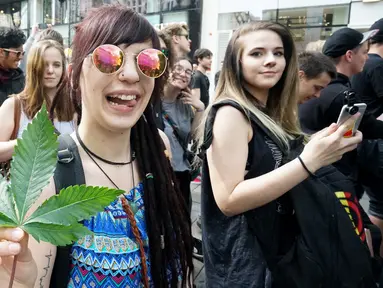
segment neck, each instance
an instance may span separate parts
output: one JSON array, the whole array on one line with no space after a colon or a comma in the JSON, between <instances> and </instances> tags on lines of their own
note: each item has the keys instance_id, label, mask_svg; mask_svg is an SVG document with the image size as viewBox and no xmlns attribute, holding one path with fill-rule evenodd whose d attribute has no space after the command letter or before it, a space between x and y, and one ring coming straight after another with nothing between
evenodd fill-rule
<instances>
[{"instance_id":1,"label":"neck","mask_svg":"<svg viewBox=\"0 0 383 288\"><path fill-rule=\"evenodd\" d=\"M204 68L200 65L198 65L197 68L197 70L204 74L206 74L206 69Z\"/></svg>"},{"instance_id":2,"label":"neck","mask_svg":"<svg viewBox=\"0 0 383 288\"><path fill-rule=\"evenodd\" d=\"M262 103L264 107L266 107L268 99L269 91L269 89L260 89L256 87L246 84L244 85L245 89L256 99L261 103Z\"/></svg>"},{"instance_id":3,"label":"neck","mask_svg":"<svg viewBox=\"0 0 383 288\"><path fill-rule=\"evenodd\" d=\"M100 157L113 162L127 162L131 160L131 147L130 143L131 129L127 130L123 132L117 132L111 131L99 125L98 122L93 119L92 120L83 108L83 113L82 117L81 122L78 128L79 135L81 139L87 147L87 148Z\"/></svg>"},{"instance_id":4,"label":"neck","mask_svg":"<svg viewBox=\"0 0 383 288\"><path fill-rule=\"evenodd\" d=\"M174 57L175 55L175 60L182 58L186 56L186 52L185 54L178 46L175 46L173 52Z\"/></svg>"},{"instance_id":5,"label":"neck","mask_svg":"<svg viewBox=\"0 0 383 288\"><path fill-rule=\"evenodd\" d=\"M371 45L371 46L369 50L369 54L376 54L383 58L383 44L380 45L375 44Z\"/></svg>"},{"instance_id":6,"label":"neck","mask_svg":"<svg viewBox=\"0 0 383 288\"><path fill-rule=\"evenodd\" d=\"M54 88L46 88L44 89L46 94L49 98L51 103L52 103L55 96L57 92L57 88L56 87Z\"/></svg>"},{"instance_id":7,"label":"neck","mask_svg":"<svg viewBox=\"0 0 383 288\"><path fill-rule=\"evenodd\" d=\"M180 89L173 86L174 85L167 84L166 86L165 84L164 91L163 100L166 102L172 102L176 101L177 98L181 91Z\"/></svg>"},{"instance_id":8,"label":"neck","mask_svg":"<svg viewBox=\"0 0 383 288\"><path fill-rule=\"evenodd\" d=\"M343 63L338 63L340 64L336 65L337 72L345 75L350 78L353 75L351 70L348 66Z\"/></svg>"}]
</instances>

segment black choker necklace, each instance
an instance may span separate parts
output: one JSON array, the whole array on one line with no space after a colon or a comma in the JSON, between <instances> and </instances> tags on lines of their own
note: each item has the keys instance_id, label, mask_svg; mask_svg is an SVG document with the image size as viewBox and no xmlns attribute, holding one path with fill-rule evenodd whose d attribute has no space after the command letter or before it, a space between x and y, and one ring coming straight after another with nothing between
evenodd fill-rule
<instances>
[{"instance_id":1,"label":"black choker necklace","mask_svg":"<svg viewBox=\"0 0 383 288\"><path fill-rule=\"evenodd\" d=\"M115 162L104 159L93 152L86 146L80 137L77 128L76 130L76 136L81 146L87 153L104 162L111 165L127 165L132 163L135 159L135 153L132 149L131 156L131 160L127 162Z\"/></svg>"}]
</instances>

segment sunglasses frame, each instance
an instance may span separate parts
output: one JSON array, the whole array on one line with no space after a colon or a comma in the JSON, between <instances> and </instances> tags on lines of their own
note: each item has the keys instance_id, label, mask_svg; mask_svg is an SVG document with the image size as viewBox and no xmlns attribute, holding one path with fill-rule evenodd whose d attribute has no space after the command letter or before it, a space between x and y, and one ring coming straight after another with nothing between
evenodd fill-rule
<instances>
[{"instance_id":1,"label":"sunglasses frame","mask_svg":"<svg viewBox=\"0 0 383 288\"><path fill-rule=\"evenodd\" d=\"M9 53L15 53L16 55L16 57L20 58L20 57L25 55L25 51L19 51L11 49L5 48L0 48Z\"/></svg>"},{"instance_id":2,"label":"sunglasses frame","mask_svg":"<svg viewBox=\"0 0 383 288\"><path fill-rule=\"evenodd\" d=\"M97 70L106 75L113 75L119 73L124 66L126 61L126 53L119 47L115 45L111 44L104 44L95 48L91 54L88 55L91 56L93 65L95 66ZM136 64L141 74L142 73L145 77L156 79L162 76L165 72L167 68L168 64L168 58L161 50L153 48L146 48L139 53L137 54L133 54L134 57L135 55L136 60ZM103 46L111 46L115 47L122 53L123 57L121 66L115 72L109 73L103 72L99 69L95 63L94 55L94 51ZM138 60L141 54L148 50L155 50L163 55L165 59L165 66L163 71L158 76L154 77L149 76L144 73L138 63Z\"/></svg>"}]
</instances>

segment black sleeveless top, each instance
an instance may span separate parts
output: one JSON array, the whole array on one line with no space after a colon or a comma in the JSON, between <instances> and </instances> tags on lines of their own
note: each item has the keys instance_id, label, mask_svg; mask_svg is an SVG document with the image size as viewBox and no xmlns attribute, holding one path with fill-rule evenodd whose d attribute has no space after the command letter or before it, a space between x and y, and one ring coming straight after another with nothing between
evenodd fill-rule
<instances>
[{"instance_id":1,"label":"black sleeveless top","mask_svg":"<svg viewBox=\"0 0 383 288\"><path fill-rule=\"evenodd\" d=\"M262 254L262 249L279 249L266 244L268 237L278 237L276 227L280 227L280 218L277 214L278 206L277 200L249 212L231 217L225 216L218 207L214 198L209 174L208 163L205 156L202 173L202 192L201 197L203 245L206 279L206 287L240 287L259 288L272 287L270 274L265 260ZM249 171L245 179L253 178L267 173L279 167L282 161L282 153L278 147L256 124L252 122L253 137L249 143L249 153L246 170ZM207 149L212 140L212 129L217 111L222 106L229 105L234 107L246 115L246 111L233 101L224 101L214 105L209 115L205 130L205 141L208 145L203 145L201 149ZM261 240L252 233L252 221L260 221L268 223L268 225L262 225L266 229L261 233L267 236Z\"/></svg>"}]
</instances>

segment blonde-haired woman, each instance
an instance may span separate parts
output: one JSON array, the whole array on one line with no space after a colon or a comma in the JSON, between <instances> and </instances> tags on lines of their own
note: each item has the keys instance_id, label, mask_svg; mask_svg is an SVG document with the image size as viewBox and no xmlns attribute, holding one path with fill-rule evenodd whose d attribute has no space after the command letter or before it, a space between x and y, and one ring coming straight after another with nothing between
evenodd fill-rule
<instances>
[{"instance_id":1,"label":"blonde-haired woman","mask_svg":"<svg viewBox=\"0 0 383 288\"><path fill-rule=\"evenodd\" d=\"M72 133L75 128L75 112L67 88L67 80L65 64L65 56L63 48L58 42L51 40L45 40L37 43L33 46L29 54L27 65L27 75L25 88L21 93L6 100L0 108L0 121L1 125L0 134L0 162L8 161L12 156L16 142L15 138L21 138L23 132L45 102L47 106L47 109L51 111L51 117L56 128L61 133Z\"/></svg>"},{"instance_id":2,"label":"blonde-haired woman","mask_svg":"<svg viewBox=\"0 0 383 288\"><path fill-rule=\"evenodd\" d=\"M282 152L275 143L254 121L250 121L248 115L252 115L287 148L290 140L301 134L297 121L297 89L298 73L296 52L292 36L287 28L278 24L263 22L245 24L234 33L227 48L214 102L208 109L202 126L206 137L213 141L209 147L205 146L207 159L204 163L202 179L202 217L204 257L207 287L271 287L267 275L267 266L260 245L265 249L274 249L266 243L261 243L250 229L250 223L242 216L249 212L256 211L258 216L264 220L268 231L257 232L273 233L275 223L270 222L269 213L277 213L275 208L269 209L280 197L320 168L340 159L345 152L355 149L362 137L359 131L354 138L342 138L347 127L334 125L321 132L308 143L298 158L282 166ZM273 238L277 238L287 250L295 239L279 239L277 234L273 234ZM272 287L289 287L287 286L276 286L274 282Z\"/></svg>"}]
</instances>

